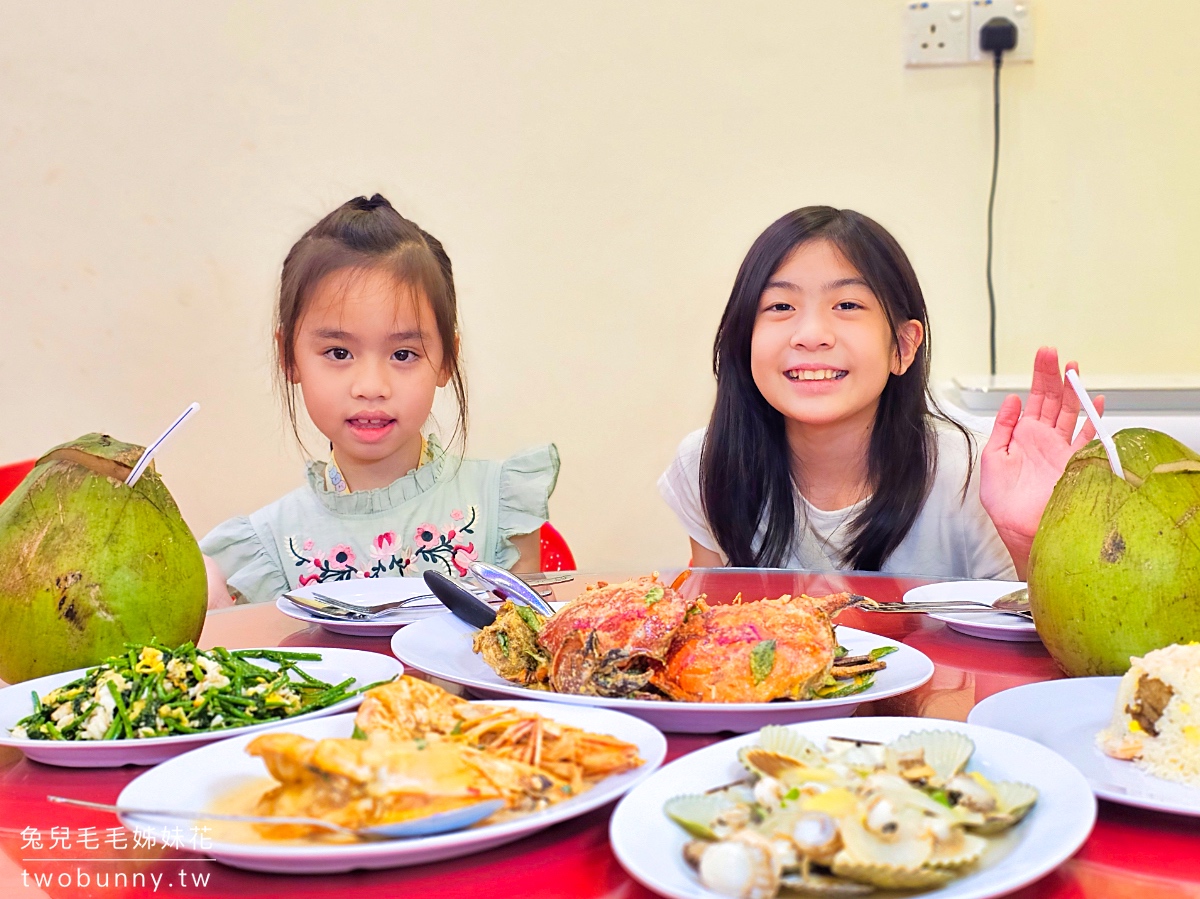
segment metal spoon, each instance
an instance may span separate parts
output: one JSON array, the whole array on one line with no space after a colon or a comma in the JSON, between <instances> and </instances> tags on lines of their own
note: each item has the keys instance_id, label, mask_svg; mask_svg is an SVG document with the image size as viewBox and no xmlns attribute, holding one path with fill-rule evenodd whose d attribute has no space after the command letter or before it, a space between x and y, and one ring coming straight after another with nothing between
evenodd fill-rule
<instances>
[{"instance_id":1,"label":"metal spoon","mask_svg":"<svg viewBox=\"0 0 1200 899\"><path fill-rule=\"evenodd\" d=\"M554 611L533 588L519 577L504 569L481 561L473 561L468 567L473 576L499 598L513 601L529 606L545 617L553 615Z\"/></svg>"},{"instance_id":2,"label":"metal spoon","mask_svg":"<svg viewBox=\"0 0 1200 899\"><path fill-rule=\"evenodd\" d=\"M380 840L427 836L463 829L481 821L503 808L505 804L503 800L489 800L404 821L361 828L351 828L318 818L224 814L203 811L135 808L49 795L47 800L52 802L137 816L195 820L212 820L279 825L290 824L317 827L366 840Z\"/></svg>"},{"instance_id":3,"label":"metal spoon","mask_svg":"<svg viewBox=\"0 0 1200 899\"><path fill-rule=\"evenodd\" d=\"M1023 587L1000 597L993 603L993 607L998 610L1013 612L1029 613L1031 610L1029 598L1028 587Z\"/></svg>"}]
</instances>

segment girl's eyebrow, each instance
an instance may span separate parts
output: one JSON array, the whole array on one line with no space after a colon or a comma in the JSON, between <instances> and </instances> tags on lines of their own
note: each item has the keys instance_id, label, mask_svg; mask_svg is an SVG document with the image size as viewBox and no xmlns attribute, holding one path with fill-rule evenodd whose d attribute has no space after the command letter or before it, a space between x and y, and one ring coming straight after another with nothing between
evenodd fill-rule
<instances>
[{"instance_id":1,"label":"girl's eyebrow","mask_svg":"<svg viewBox=\"0 0 1200 899\"><path fill-rule=\"evenodd\" d=\"M849 286L859 286L870 289L869 285L861 278L853 277L834 280L823 285L822 290L826 292L833 291ZM772 280L767 283L765 290L774 289L782 289L801 292L802 288L795 283L785 280Z\"/></svg>"},{"instance_id":2,"label":"girl's eyebrow","mask_svg":"<svg viewBox=\"0 0 1200 899\"><path fill-rule=\"evenodd\" d=\"M318 329L313 332L317 338L327 340L349 340L354 338L351 333L336 329ZM403 342L411 340L424 340L425 336L421 329L391 333L387 339L392 342Z\"/></svg>"}]
</instances>

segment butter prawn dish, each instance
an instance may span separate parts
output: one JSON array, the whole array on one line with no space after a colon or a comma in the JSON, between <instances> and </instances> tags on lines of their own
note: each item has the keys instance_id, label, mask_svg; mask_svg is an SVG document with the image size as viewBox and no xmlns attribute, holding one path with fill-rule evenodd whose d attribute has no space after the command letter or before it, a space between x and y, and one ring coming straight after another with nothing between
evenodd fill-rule
<instances>
[{"instance_id":1,"label":"butter prawn dish","mask_svg":"<svg viewBox=\"0 0 1200 899\"><path fill-rule=\"evenodd\" d=\"M467 687L480 696L542 696L558 702L608 707L636 714L666 730L687 732L746 731L767 724L851 714L860 702L896 695L921 686L933 673L933 665L921 652L863 631L834 626L832 616L862 599L848 592L821 597L791 596L709 605L703 596L688 599L653 575L613 584L597 582L548 618L511 601L501 606L493 623L479 630L449 615L416 623L393 636L392 650L406 665Z\"/></svg>"},{"instance_id":2,"label":"butter prawn dish","mask_svg":"<svg viewBox=\"0 0 1200 899\"><path fill-rule=\"evenodd\" d=\"M161 818L145 811L120 816L127 826L160 826L172 811L281 817L280 823L238 823L204 819L212 834L211 857L238 868L286 873L318 873L419 864L473 852L504 843L609 802L651 773L665 757L665 739L652 726L619 713L527 702L488 704L466 702L424 682L406 678L369 692L357 716L346 715L277 728L258 736L235 737L167 762L133 781L120 795L118 806L161 811ZM503 807L467 829L405 839L357 839L300 821L312 817L344 828L367 830L476 807L491 801Z\"/></svg>"}]
</instances>

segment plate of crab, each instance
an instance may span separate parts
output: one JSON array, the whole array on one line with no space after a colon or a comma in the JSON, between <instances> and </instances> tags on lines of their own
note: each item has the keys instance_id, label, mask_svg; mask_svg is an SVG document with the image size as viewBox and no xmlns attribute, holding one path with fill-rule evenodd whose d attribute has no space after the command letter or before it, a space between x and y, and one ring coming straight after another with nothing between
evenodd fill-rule
<instances>
[{"instance_id":1,"label":"plate of crab","mask_svg":"<svg viewBox=\"0 0 1200 899\"><path fill-rule=\"evenodd\" d=\"M367 691L358 712L277 727L269 731L226 739L166 761L129 782L117 800L123 824L152 834L183 819L193 820L206 836L205 854L232 867L289 874L326 873L414 865L467 855L509 842L614 801L654 771L666 756L664 735L642 720L613 711L534 702L486 703L465 701L432 684L406 676Z\"/></svg>"},{"instance_id":2,"label":"plate of crab","mask_svg":"<svg viewBox=\"0 0 1200 899\"><path fill-rule=\"evenodd\" d=\"M548 617L508 601L500 607L494 623L480 630L448 614L414 623L393 635L392 650L405 665L459 685L482 697L544 698L563 703L615 709L632 714L666 731L700 733L753 731L765 725L851 715L862 702L882 699L918 688L933 676L933 663L920 651L867 632L833 625L835 615L861 598L845 592L821 597L791 596L709 605L703 595L687 598L679 590L686 573L668 585L653 574L618 583L596 582Z\"/></svg>"},{"instance_id":3,"label":"plate of crab","mask_svg":"<svg viewBox=\"0 0 1200 899\"><path fill-rule=\"evenodd\" d=\"M834 897L926 895L940 899L983 899L1006 894L1040 878L1069 858L1087 840L1096 819L1096 802L1083 775L1061 756L1033 741L998 730L956 722L901 718L857 718L772 726L701 749L665 766L625 796L609 821L613 852L631 875L657 893L679 899L709 899L718 895L770 899L778 894Z\"/></svg>"}]
</instances>

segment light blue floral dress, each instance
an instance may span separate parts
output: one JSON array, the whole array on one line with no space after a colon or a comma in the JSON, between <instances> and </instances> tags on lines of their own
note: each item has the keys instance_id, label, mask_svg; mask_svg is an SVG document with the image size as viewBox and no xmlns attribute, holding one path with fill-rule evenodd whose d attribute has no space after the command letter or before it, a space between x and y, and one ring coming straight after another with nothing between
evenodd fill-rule
<instances>
[{"instance_id":1,"label":"light blue floral dress","mask_svg":"<svg viewBox=\"0 0 1200 899\"><path fill-rule=\"evenodd\" d=\"M449 576L463 576L470 561L478 559L509 568L520 557L510 538L537 531L548 518L548 502L559 472L559 455L553 443L527 450L502 461L462 459L446 454L431 436L434 458L386 487L350 493L335 493L327 484L324 461L307 464L307 484L248 516L236 517L217 526L199 543L203 552L218 563L231 590L251 603L273 601L282 593L302 586L362 577L417 576L431 568Z\"/></svg>"}]
</instances>

